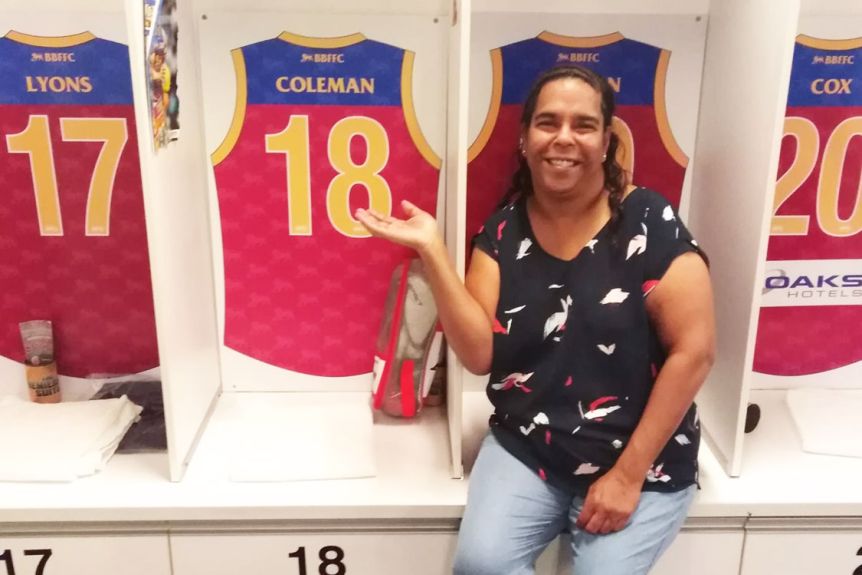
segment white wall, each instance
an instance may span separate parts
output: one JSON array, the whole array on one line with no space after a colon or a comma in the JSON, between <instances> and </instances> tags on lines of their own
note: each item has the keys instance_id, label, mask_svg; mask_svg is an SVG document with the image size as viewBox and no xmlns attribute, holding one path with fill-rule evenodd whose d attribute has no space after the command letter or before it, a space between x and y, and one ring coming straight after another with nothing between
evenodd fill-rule
<instances>
[{"instance_id":1,"label":"white wall","mask_svg":"<svg viewBox=\"0 0 862 575\"><path fill-rule=\"evenodd\" d=\"M709 8L709 0L615 0L611 2L604 0L543 0L531 2L527 4L521 0L474 0L473 5L475 12L522 12L527 11L535 13L607 14L646 15L675 14L702 14L707 12Z\"/></svg>"},{"instance_id":2,"label":"white wall","mask_svg":"<svg viewBox=\"0 0 862 575\"><path fill-rule=\"evenodd\" d=\"M351 13L374 14L412 14L435 15L443 16L448 14L450 4L449 0L365 0L356 3L343 0L319 0L312 2L305 0L258 0L252 3L239 4L236 0L194 0L194 10L197 15L211 11L235 11L240 9L244 11L263 12L274 11L300 13L331 14L347 14Z\"/></svg>"}]
</instances>

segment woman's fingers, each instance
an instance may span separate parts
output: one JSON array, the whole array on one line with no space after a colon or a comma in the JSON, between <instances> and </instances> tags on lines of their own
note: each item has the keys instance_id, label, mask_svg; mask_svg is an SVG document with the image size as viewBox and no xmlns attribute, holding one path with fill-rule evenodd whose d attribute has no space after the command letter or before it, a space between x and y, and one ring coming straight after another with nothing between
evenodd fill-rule
<instances>
[{"instance_id":1,"label":"woman's fingers","mask_svg":"<svg viewBox=\"0 0 862 575\"><path fill-rule=\"evenodd\" d=\"M384 223L391 220L391 217L383 215L376 211L372 209L365 209L359 208L356 212L357 219L361 220L360 216L363 215L368 219Z\"/></svg>"},{"instance_id":2,"label":"woman's fingers","mask_svg":"<svg viewBox=\"0 0 862 575\"><path fill-rule=\"evenodd\" d=\"M376 237L380 237L398 243L406 245L411 241L410 235L410 231L402 220L389 216L385 216L371 210L365 210L361 209L356 211L356 217L359 222L362 223L371 234Z\"/></svg>"},{"instance_id":3,"label":"woman's fingers","mask_svg":"<svg viewBox=\"0 0 862 575\"><path fill-rule=\"evenodd\" d=\"M616 530L615 528L616 522L608 516L603 523L601 528L599 530L599 534L607 534L612 532Z\"/></svg>"},{"instance_id":4,"label":"woman's fingers","mask_svg":"<svg viewBox=\"0 0 862 575\"><path fill-rule=\"evenodd\" d=\"M407 200L401 200L401 206L403 211L408 218L412 218L425 213L424 211L419 208L414 204Z\"/></svg>"},{"instance_id":5,"label":"woman's fingers","mask_svg":"<svg viewBox=\"0 0 862 575\"><path fill-rule=\"evenodd\" d=\"M386 222L381 219L380 215L366 210L358 209L355 215L357 220L365 226L372 235L379 235L383 234L386 227Z\"/></svg>"},{"instance_id":6,"label":"woman's fingers","mask_svg":"<svg viewBox=\"0 0 862 575\"><path fill-rule=\"evenodd\" d=\"M367 226L376 224L376 218L368 211L360 208L356 210L355 214L355 218L362 223Z\"/></svg>"},{"instance_id":7,"label":"woman's fingers","mask_svg":"<svg viewBox=\"0 0 862 575\"><path fill-rule=\"evenodd\" d=\"M433 241L433 235L438 233L434 219L428 214L409 202L403 200L402 205L406 218L402 219L388 215L384 215L371 209L358 209L355 213L356 219L365 226L368 231L374 236L383 238L405 246L417 249Z\"/></svg>"}]
</instances>

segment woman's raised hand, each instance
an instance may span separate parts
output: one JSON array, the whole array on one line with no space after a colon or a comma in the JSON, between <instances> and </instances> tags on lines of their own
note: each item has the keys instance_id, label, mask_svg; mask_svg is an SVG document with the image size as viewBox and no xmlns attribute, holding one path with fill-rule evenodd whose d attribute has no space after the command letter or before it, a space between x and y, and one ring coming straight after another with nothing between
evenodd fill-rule
<instances>
[{"instance_id":1,"label":"woman's raised hand","mask_svg":"<svg viewBox=\"0 0 862 575\"><path fill-rule=\"evenodd\" d=\"M406 219L401 219L390 216L385 216L373 210L357 209L355 216L373 236L383 238L398 244L415 249L420 254L436 243L442 241L436 221L433 216L406 200L402 200L401 207Z\"/></svg>"}]
</instances>

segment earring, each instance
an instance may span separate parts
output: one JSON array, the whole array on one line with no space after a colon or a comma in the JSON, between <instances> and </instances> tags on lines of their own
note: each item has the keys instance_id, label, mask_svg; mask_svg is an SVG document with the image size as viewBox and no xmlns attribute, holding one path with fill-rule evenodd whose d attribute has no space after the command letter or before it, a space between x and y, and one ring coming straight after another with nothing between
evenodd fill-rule
<instances>
[{"instance_id":1,"label":"earring","mask_svg":"<svg viewBox=\"0 0 862 575\"><path fill-rule=\"evenodd\" d=\"M603 154L602 162L605 162L607 159L607 154L605 154L607 153Z\"/></svg>"},{"instance_id":2,"label":"earring","mask_svg":"<svg viewBox=\"0 0 862 575\"><path fill-rule=\"evenodd\" d=\"M526 155L526 150L523 148L521 148L520 151L521 155L525 157Z\"/></svg>"}]
</instances>

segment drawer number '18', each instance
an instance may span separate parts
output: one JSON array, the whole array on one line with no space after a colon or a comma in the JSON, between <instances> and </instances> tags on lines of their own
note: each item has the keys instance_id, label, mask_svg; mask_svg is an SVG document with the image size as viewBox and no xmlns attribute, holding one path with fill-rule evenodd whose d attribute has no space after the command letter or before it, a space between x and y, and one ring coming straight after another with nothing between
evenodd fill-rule
<instances>
[{"instance_id":1,"label":"drawer number '18'","mask_svg":"<svg viewBox=\"0 0 862 575\"><path fill-rule=\"evenodd\" d=\"M345 575L347 571L344 561L345 555L343 549L337 546L324 546L319 550L318 557L320 562L318 568L319 575ZM297 559L299 566L299 575L308 575L306 563L306 558L305 547L302 546L288 556Z\"/></svg>"}]
</instances>

